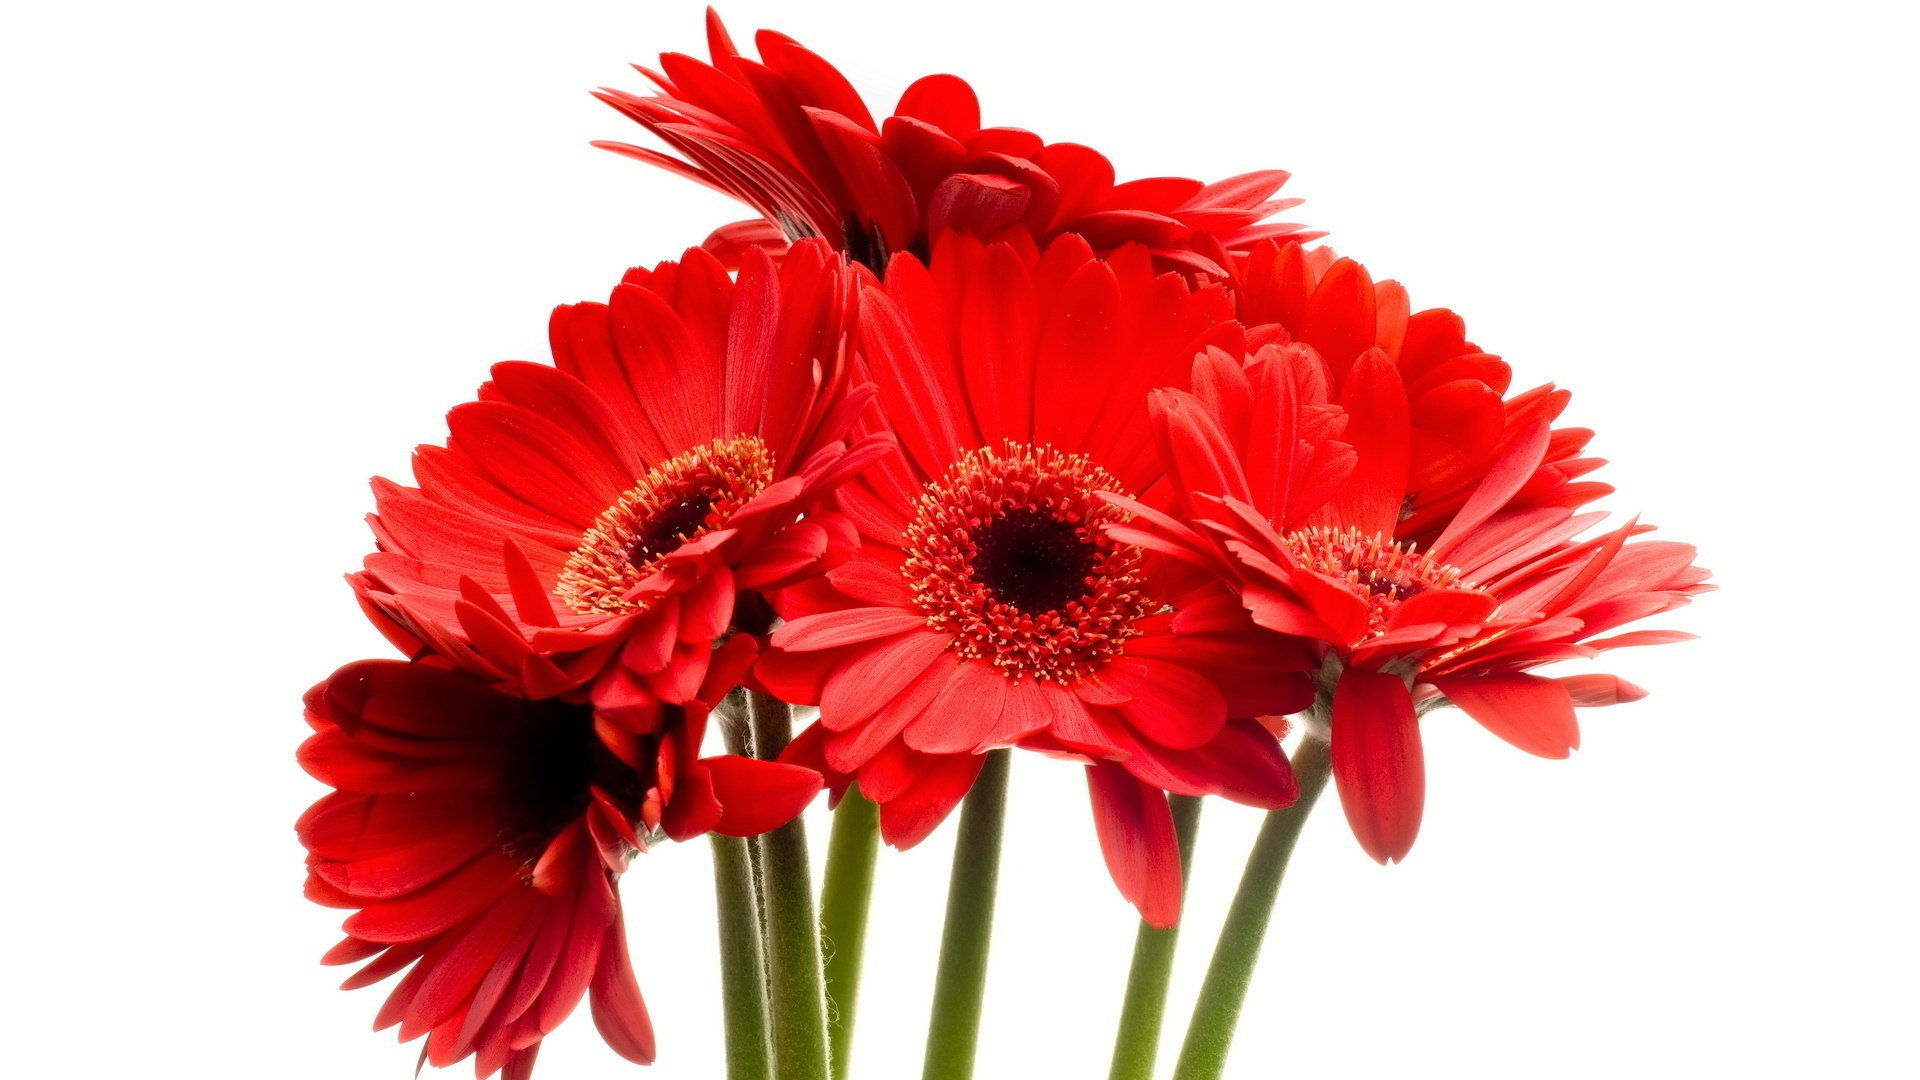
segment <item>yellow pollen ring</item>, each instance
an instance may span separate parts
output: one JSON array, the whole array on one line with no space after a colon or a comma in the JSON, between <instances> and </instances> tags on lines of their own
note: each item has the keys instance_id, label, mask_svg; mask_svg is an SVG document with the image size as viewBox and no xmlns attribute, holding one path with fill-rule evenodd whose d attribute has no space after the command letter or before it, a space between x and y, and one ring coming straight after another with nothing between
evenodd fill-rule
<instances>
[{"instance_id":1,"label":"yellow pollen ring","mask_svg":"<svg viewBox=\"0 0 1920 1080\"><path fill-rule=\"evenodd\" d=\"M1477 585L1463 580L1463 571L1418 552L1413 545L1395 542L1378 534L1365 534L1353 526L1342 529L1314 526L1289 533L1282 539L1288 551L1303 567L1342 581L1369 606L1369 633L1375 637L1384 633L1394 610L1410 597L1435 589L1454 589L1484 593Z\"/></svg>"},{"instance_id":2,"label":"yellow pollen ring","mask_svg":"<svg viewBox=\"0 0 1920 1080\"><path fill-rule=\"evenodd\" d=\"M668 553L719 526L774 481L774 465L771 453L757 436L743 435L718 440L682 453L658 465L596 518L558 576L553 594L578 614L621 614L637 609L623 594L655 572Z\"/></svg>"}]
</instances>

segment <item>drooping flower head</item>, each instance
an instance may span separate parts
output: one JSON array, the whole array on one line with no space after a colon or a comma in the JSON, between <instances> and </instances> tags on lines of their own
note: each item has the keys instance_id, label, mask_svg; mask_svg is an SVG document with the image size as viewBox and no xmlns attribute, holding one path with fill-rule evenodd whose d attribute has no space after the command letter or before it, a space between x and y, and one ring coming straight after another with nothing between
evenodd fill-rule
<instances>
[{"instance_id":1,"label":"drooping flower head","mask_svg":"<svg viewBox=\"0 0 1920 1080\"><path fill-rule=\"evenodd\" d=\"M473 1055L478 1076L527 1077L541 1042L587 995L596 1025L614 1051L641 1064L654 1058L655 1038L631 966L616 883L631 859L663 835L683 840L711 829L733 835L754 835L794 817L819 788L819 775L798 767L734 757L697 758L707 707L698 701L671 709L660 727L640 734L607 722L586 705L513 697L464 672L430 663L367 661L345 666L307 695L307 718L315 732L299 751L305 770L334 789L302 815L297 832L309 852L308 896L322 904L355 910L343 925L348 936L324 958L331 965L368 961L344 986L368 986L406 970L379 1012L376 1027L397 1025L403 1041L427 1035L422 1060L442 1067ZM751 639L737 636L715 661L703 698L723 693L751 658Z\"/></svg>"},{"instance_id":2,"label":"drooping flower head","mask_svg":"<svg viewBox=\"0 0 1920 1080\"><path fill-rule=\"evenodd\" d=\"M989 237L1011 227L1025 228L1041 243L1064 232L1078 233L1103 253L1130 242L1146 245L1163 263L1224 277L1230 254L1267 237L1313 238L1298 225L1263 222L1300 201L1272 198L1288 177L1280 171L1253 172L1211 184L1173 176L1118 183L1108 159L1083 145L1047 142L1023 129L982 126L979 103L970 85L953 75L930 75L909 86L892 115L878 121L846 78L829 63L780 33L757 33L758 59L742 55L713 11L708 11L709 64L675 52L661 56L659 71L638 67L660 90L646 97L607 88L596 95L650 131L680 156L612 141L597 144L695 180L749 205L762 216L716 230L707 245L727 258L752 245L779 250L800 238L821 237L879 273L901 251L926 258L931 238L951 229Z\"/></svg>"},{"instance_id":3,"label":"drooping flower head","mask_svg":"<svg viewBox=\"0 0 1920 1080\"><path fill-rule=\"evenodd\" d=\"M368 610L403 650L437 654L530 697L587 693L604 710L648 711L689 701L743 591L777 588L844 556L856 539L845 520L816 506L822 496L885 449L885 434L851 439L874 390L851 382L845 353L853 300L848 267L821 243L799 244L777 269L766 255L751 252L736 282L704 251L628 276L608 301L558 308L550 327L555 366L519 362L496 365L478 400L451 410L447 445L420 447L414 460L417 488L376 480L378 511L371 519L380 546L354 582Z\"/></svg>"},{"instance_id":4,"label":"drooping flower head","mask_svg":"<svg viewBox=\"0 0 1920 1080\"><path fill-rule=\"evenodd\" d=\"M1150 557L1105 531L1128 518L1099 497L1115 488L1153 498L1162 469L1146 431L1148 390L1185 382L1195 350L1215 340L1239 347L1240 330L1219 287L1195 288L1178 273L1157 273L1147 250L1132 245L1103 260L1079 236L1057 238L1042 253L1022 234L997 244L949 233L928 264L901 254L862 299L860 338L900 448L836 495L837 507L861 530L862 550L819 583L792 589L780 599L788 623L776 631L757 674L777 695L821 706L821 727L800 743L880 804L883 834L899 847L914 843L941 821L970 787L988 749L1018 745L1087 761L1104 846L1121 889L1157 925L1171 924L1179 905L1179 874L1164 792L1221 793L1263 806L1286 805L1296 792L1283 758L1251 718L1290 711L1310 700L1302 653L1290 674L1278 670L1285 644L1253 627L1224 588L1180 593ZM1169 608L1226 615L1227 633L1174 642Z\"/></svg>"},{"instance_id":5,"label":"drooping flower head","mask_svg":"<svg viewBox=\"0 0 1920 1080\"><path fill-rule=\"evenodd\" d=\"M1575 539L1605 515L1577 513L1547 416L1512 408L1491 450L1460 456L1444 476L1472 484L1463 496L1426 504L1407 463L1420 438L1401 371L1383 349L1368 347L1340 374L1313 345L1265 345L1248 363L1215 350L1198 360L1194 391L1162 390L1153 399L1154 424L1185 513L1173 516L1116 499L1139 516L1117 536L1234 582L1254 620L1268 629L1314 643L1320 661L1316 678L1331 715L1314 735L1330 738L1333 774L1349 821L1365 849L1381 862L1404 858L1417 834L1425 792L1418 714L1436 705L1452 703L1511 743L1539 756L1564 757L1578 744L1575 705L1605 705L1641 696L1633 686L1606 674L1550 679L1532 670L1559 660L1592 657L1610 648L1675 640L1686 635L1651 630L1601 637L1623 624L1679 606L1706 586L1688 544L1627 541L1639 528L1634 522L1596 539ZM1423 512L1422 543L1401 538Z\"/></svg>"}]
</instances>

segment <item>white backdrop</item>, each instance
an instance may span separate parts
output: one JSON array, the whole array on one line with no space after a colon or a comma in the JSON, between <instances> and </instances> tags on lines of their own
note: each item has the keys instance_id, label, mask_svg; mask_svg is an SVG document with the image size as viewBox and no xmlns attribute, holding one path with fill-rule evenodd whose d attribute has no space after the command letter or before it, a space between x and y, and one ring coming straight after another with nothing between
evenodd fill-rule
<instances>
[{"instance_id":1,"label":"white backdrop","mask_svg":"<svg viewBox=\"0 0 1920 1080\"><path fill-rule=\"evenodd\" d=\"M1703 641L1618 655L1612 668L1655 691L1645 703L1587 714L1585 748L1569 763L1528 759L1453 713L1428 721L1428 823L1409 863L1383 870L1362 856L1330 802L1307 828L1247 1012L1234 1077L1913 1076L1916 944L1910 771L1920 752L1911 694L1915 228L1912 194L1912 33L1882 4L1494 6L1284 4L1046 5L1027 0L797 5L739 0L724 9L739 34L772 23L839 63L882 109L914 75L950 69L974 80L990 120L1102 147L1126 176L1288 167L1303 217L1426 305L1453 305L1521 381L1567 384L1621 494L1604 504L1698 543L1724 589L1670 620ZM340 971L316 966L340 915L302 902L293 818L320 790L294 766L301 690L343 661L386 653L339 581L367 547L368 475L396 475L498 358L541 358L552 304L601 297L625 266L666 258L742 212L716 197L585 145L639 133L584 91L642 84L624 63L703 46L695 3L203 3L98 3L13 10L0 37L4 99L4 456L7 499L4 742L7 1072L15 1076L406 1077L416 1050L366 1032L382 992L338 993ZM1017 763L980 1077L1102 1077L1135 922L1104 879L1077 768L1029 759ZM602 1048L583 1014L548 1041L542 1077L716 1078L721 1058L707 850L693 843L644 856L625 880L637 965L662 1038L660 1063L643 1075ZM859 1077L916 1076L952 824L917 850L882 861L856 1052ZM1171 1012L1170 1053L1258 816L1224 804L1206 811Z\"/></svg>"}]
</instances>

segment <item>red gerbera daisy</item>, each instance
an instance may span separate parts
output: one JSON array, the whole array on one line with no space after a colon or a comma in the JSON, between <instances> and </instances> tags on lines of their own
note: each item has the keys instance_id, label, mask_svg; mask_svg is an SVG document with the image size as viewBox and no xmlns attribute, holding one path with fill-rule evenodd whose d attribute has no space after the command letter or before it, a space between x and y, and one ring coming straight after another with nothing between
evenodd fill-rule
<instances>
[{"instance_id":1,"label":"red gerbera daisy","mask_svg":"<svg viewBox=\"0 0 1920 1080\"><path fill-rule=\"evenodd\" d=\"M1140 515L1116 537L1216 571L1237 582L1244 604L1260 626L1316 642L1323 705L1313 737L1330 738L1333 775L1349 820L1366 851L1382 862L1404 858L1417 834L1425 792L1417 716L1428 707L1453 703L1508 742L1540 756L1565 757L1578 743L1574 708L1635 699L1643 692L1608 674L1549 679L1531 670L1558 660L1596 656L1607 649L1683 639L1683 633L1647 631L1600 637L1625 623L1679 606L1708 586L1688 544L1627 541L1642 529L1634 522L1596 539L1573 539L1604 516L1528 501L1555 442L1543 416L1508 430L1457 511L1437 522L1428 546L1395 539L1393 528L1417 495L1383 477L1401 475L1407 433L1407 390L1385 353L1368 349L1345 374L1344 410L1330 400L1331 367L1311 346L1266 346L1249 365L1216 351L1198 360L1197 393L1164 389L1152 402L1156 430L1185 501L1186 521L1120 498L1115 503Z\"/></svg>"},{"instance_id":2,"label":"red gerbera daisy","mask_svg":"<svg viewBox=\"0 0 1920 1080\"><path fill-rule=\"evenodd\" d=\"M596 143L707 185L751 206L763 216L715 231L707 245L727 257L750 245L781 249L800 238L822 237L879 273L893 253L927 254L930 238L950 229L987 237L1019 225L1042 242L1062 232L1080 233L1101 252L1136 241L1170 264L1224 276L1229 254L1266 237L1312 238L1300 225L1262 222L1300 200L1271 198L1288 177L1283 171L1254 172L1213 183L1164 176L1117 184L1108 159L1083 145L1047 142L1023 129L982 127L978 101L967 83L951 75L927 75L908 88L892 115L878 122L846 79L829 63L783 35L763 30L756 37L760 60L741 56L718 17L708 11L709 64L674 52L661 56L659 72L635 65L661 89L648 97L605 88L596 95L652 132L686 160L624 143Z\"/></svg>"},{"instance_id":3,"label":"red gerbera daisy","mask_svg":"<svg viewBox=\"0 0 1920 1080\"><path fill-rule=\"evenodd\" d=\"M474 1054L477 1075L527 1076L540 1043L587 994L598 1029L616 1052L643 1065L654 1057L654 1036L629 962L616 879L658 833L681 840L712 829L731 835L755 835L794 817L819 789L819 774L794 766L735 757L696 759L707 707L694 701L655 730L637 734L596 716L589 706L514 698L454 668L396 661L366 661L346 666L307 694L307 717L315 732L299 750L306 771L336 789L311 806L297 826L309 854L308 896L322 904L358 910L343 924L348 937L325 956L330 965L369 960L344 986L368 986L412 966L381 1008L376 1027L398 1024L403 1041L427 1034L422 1060L442 1067ZM743 637L722 651L705 697L726 692L751 656L751 640Z\"/></svg>"},{"instance_id":4,"label":"red gerbera daisy","mask_svg":"<svg viewBox=\"0 0 1920 1080\"><path fill-rule=\"evenodd\" d=\"M1287 805L1296 791L1284 758L1249 718L1301 708L1310 695L1300 654L1291 677L1277 674L1280 639L1264 641L1225 590L1184 594L1134 545L1114 541L1102 526L1127 519L1097 495L1111 488L1152 495L1161 470L1145 430L1148 389L1185 382L1196 349L1217 340L1239 348L1240 331L1218 286L1195 289L1178 273L1156 274L1148 251L1132 245L1103 260L1077 235L1056 239L1042 256L1023 233L995 245L949 233L929 265L902 254L862 300L861 344L899 438L899 450L840 491L836 502L862 533L862 550L819 582L801 586L780 598L788 623L776 631L757 674L777 695L821 706L821 729L800 743L880 804L883 834L903 848L927 834L970 788L987 750L1016 744L1088 760L1095 808L1116 881L1154 925L1171 925L1179 907L1179 871L1164 792L1218 793L1263 806ZM1224 610L1223 633L1174 642L1169 606L1191 610L1195 625Z\"/></svg>"},{"instance_id":5,"label":"red gerbera daisy","mask_svg":"<svg viewBox=\"0 0 1920 1080\"><path fill-rule=\"evenodd\" d=\"M857 540L844 518L815 508L822 495L885 450L889 437L872 434L847 447L857 421L874 396L870 385L849 387L845 348L853 298L846 264L821 243L799 245L780 266L754 252L735 282L712 256L695 248L682 262L631 272L606 304L581 303L555 311L551 335L556 367L520 362L496 365L478 400L451 410L447 446L422 446L414 458L418 488L376 480L378 511L371 519L380 546L354 581L369 611L403 650L431 650L528 697L547 697L589 685L596 706L644 711L689 700L742 591L778 588L841 558Z\"/></svg>"},{"instance_id":6,"label":"red gerbera daisy","mask_svg":"<svg viewBox=\"0 0 1920 1080\"><path fill-rule=\"evenodd\" d=\"M1512 380L1509 365L1467 340L1464 320L1447 308L1411 312L1406 291L1395 281L1374 282L1365 267L1328 249L1266 243L1236 260L1232 286L1237 316L1247 327L1251 347L1298 341L1317 351L1328 400L1345 404L1362 389L1350 388L1350 376L1361 357L1375 350L1394 367L1403 391L1391 412L1354 408L1346 441L1365 448L1366 467L1334 498L1349 505L1380 502L1383 489L1396 487L1406 501L1384 520L1362 523L1373 529L1391 529L1399 540L1426 540L1467 500L1508 434L1537 422L1551 422L1565 409L1569 395L1548 385L1506 398ZM1579 457L1593 433L1587 429L1567 428L1554 431L1540 468L1514 500L1516 505L1577 507L1609 493L1606 483L1572 481L1604 464L1600 459Z\"/></svg>"}]
</instances>

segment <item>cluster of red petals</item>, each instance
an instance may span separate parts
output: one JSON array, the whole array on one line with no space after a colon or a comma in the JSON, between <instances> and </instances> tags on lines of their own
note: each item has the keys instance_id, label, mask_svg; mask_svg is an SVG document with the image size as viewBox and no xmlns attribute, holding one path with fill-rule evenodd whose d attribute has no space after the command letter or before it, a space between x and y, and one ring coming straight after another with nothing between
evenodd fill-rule
<instances>
[{"instance_id":1,"label":"cluster of red petals","mask_svg":"<svg viewBox=\"0 0 1920 1080\"><path fill-rule=\"evenodd\" d=\"M307 718L315 732L299 750L302 766L333 789L298 821L298 836L309 851L307 895L321 904L354 910L327 964L365 962L344 987L368 986L412 967L390 993L375 1026L398 1026L403 1041L426 1035L422 1061L445 1067L472 1054L478 1075L528 1076L540 1043L587 995L596 1025L613 1050L638 1063L654 1059L654 1036L628 957L617 879L655 835L684 839L712 829L732 835L754 835L795 816L821 787L812 770L736 757L697 757L708 714L703 700L673 708L647 731L618 727L586 706L508 695L470 674L437 664L366 660L343 668L307 694ZM723 648L701 697L710 701L739 678L752 657L751 638Z\"/></svg>"},{"instance_id":2,"label":"cluster of red petals","mask_svg":"<svg viewBox=\"0 0 1920 1080\"><path fill-rule=\"evenodd\" d=\"M1179 515L1133 506L1140 516L1120 537L1234 582L1252 619L1267 629L1313 643L1319 658L1317 680L1331 699L1331 716L1323 718L1343 807L1361 844L1380 862L1404 858L1418 831L1425 788L1418 720L1422 707L1451 702L1510 743L1540 756L1565 757L1578 743L1574 708L1635 699L1640 690L1608 674L1551 679L1531 673L1540 665L1686 637L1667 630L1606 635L1624 624L1677 607L1708 586L1690 545L1628 540L1644 529L1634 522L1597 537L1578 538L1605 515L1575 512L1593 488L1567 481L1587 463L1564 457L1586 439L1550 430L1549 394L1522 395L1507 402L1469 453L1417 453L1421 435L1474 430L1477 405L1472 393L1415 404L1432 352L1370 344L1359 333L1315 338L1309 303L1296 332L1244 359L1215 349L1197 360L1193 391L1164 390L1154 395L1154 425L1183 499ZM1316 300L1342 264L1333 264L1316 288L1292 292ZM1468 348L1462 363L1486 368L1486 359Z\"/></svg>"},{"instance_id":3,"label":"cluster of red petals","mask_svg":"<svg viewBox=\"0 0 1920 1080\"><path fill-rule=\"evenodd\" d=\"M600 708L644 717L691 699L744 590L779 589L847 556L857 542L850 522L815 505L824 493L885 450L889 438L855 431L875 391L854 381L847 351L853 300L852 275L824 244L799 244L780 265L753 252L735 281L712 255L695 248L680 262L631 273L606 302L558 308L550 326L554 366L517 362L496 365L478 400L452 409L446 446L421 446L413 459L418 487L376 480L378 550L353 580L365 606L394 642L409 653L442 656L526 697L585 696Z\"/></svg>"},{"instance_id":4,"label":"cluster of red petals","mask_svg":"<svg viewBox=\"0 0 1920 1080\"><path fill-rule=\"evenodd\" d=\"M896 419L899 449L838 490L833 503L860 531L859 553L778 601L785 618L755 673L774 694L821 707L821 720L791 751L879 802L884 836L899 847L919 841L951 811L972 784L986 750L1015 745L1086 762L1101 838L1117 883L1151 923L1170 926L1179 910L1179 864L1164 792L1218 794L1267 808L1291 804L1297 788L1275 741L1251 718L1297 711L1311 701L1307 652L1254 626L1218 581L1183 589L1133 545L1113 542L1104 531L1127 520L1100 496L1116 486L1150 501L1162 498L1163 466L1146 431L1152 389L1187 385L1196 350L1245 347L1225 290L1164 271L1137 245L1100 259L1086 240L1069 234L1038 250L1024 235L992 244L948 233L927 262L900 254L861 299L859 347L879 389L883 414ZM1176 641L1173 610L1185 616L1188 633Z\"/></svg>"},{"instance_id":5,"label":"cluster of red petals","mask_svg":"<svg viewBox=\"0 0 1920 1080\"><path fill-rule=\"evenodd\" d=\"M1291 805L1299 789L1279 742L1293 713L1331 746L1333 776L1356 837L1381 862L1406 856L1425 801L1419 717L1450 703L1524 751L1559 758L1578 745L1574 708L1632 700L1642 692L1612 675L1540 676L1540 666L1686 635L1622 628L1709 588L1689 545L1641 540L1638 521L1596 535L1587 429L1554 427L1569 397L1550 385L1514 394L1510 367L1473 343L1450 310L1412 311L1405 290L1269 221L1286 173L1118 182L1107 159L1085 147L982 124L973 89L948 74L917 80L883 120L826 60L765 30L745 57L709 12L710 61L662 55L654 95L599 94L678 153L602 144L733 196L761 215L720 229L679 261L630 272L607 301L558 308L550 326L553 364L504 363L414 461L414 486L376 480L375 551L351 580L365 612L411 660L353 663L308 693L303 767L333 789L299 820L314 901L354 911L328 963L363 962L349 988L401 974L377 1022L426 1039L422 1061L526 1078L543 1038L586 997L609 1045L635 1062L653 1059L654 1038L627 955L617 880L658 838L757 834L793 818L823 785L874 799L889 844L915 845L959 805L991 751L1014 746L1084 766L1100 842L1115 883L1152 926L1176 923L1182 879L1168 794L1218 795L1265 809ZM700 755L710 708L741 684L820 710L778 763Z\"/></svg>"},{"instance_id":6,"label":"cluster of red petals","mask_svg":"<svg viewBox=\"0 0 1920 1080\"><path fill-rule=\"evenodd\" d=\"M891 116L877 120L854 88L834 66L785 36L766 30L755 36L759 59L741 55L716 15L708 12L709 63L675 53L661 55L659 71L638 67L660 90L648 96L603 89L598 97L640 124L681 156L621 143L598 144L699 182L752 206L762 217L722 227L707 244L728 259L752 245L780 250L799 238L822 237L878 273L897 252L927 256L932 238L953 230L987 237L1018 226L1042 241L1063 233L1079 234L1102 253L1131 242L1145 245L1165 264L1224 277L1233 254L1265 238L1312 239L1299 225L1265 222L1300 200L1273 198L1288 176L1280 171L1253 172L1210 184L1180 177L1157 177L1118 183L1108 159L1084 145L1048 142L1022 129L982 126L979 103L970 85L953 75L930 75L909 86Z\"/></svg>"},{"instance_id":7,"label":"cluster of red petals","mask_svg":"<svg viewBox=\"0 0 1920 1080\"><path fill-rule=\"evenodd\" d=\"M1374 519L1354 522L1405 540L1426 541L1466 501L1511 433L1537 423L1552 423L1567 407L1569 393L1547 385L1510 396L1511 368L1467 339L1465 322L1452 311L1438 308L1412 312L1405 289L1394 281L1374 282L1365 267L1328 249L1265 243L1235 260L1233 284L1237 318L1247 326L1250 347L1294 343L1311 347L1320 358L1329 399L1353 417L1345 441L1363 449L1364 467L1348 479L1340 496L1350 507L1368 503L1379 511ZM1580 456L1593 434L1584 428L1555 429L1539 468L1511 505L1577 507L1611 492L1609 484L1576 479L1602 466L1603 460ZM1366 378L1392 367L1396 386L1373 386ZM1389 494L1403 502L1389 507Z\"/></svg>"}]
</instances>

